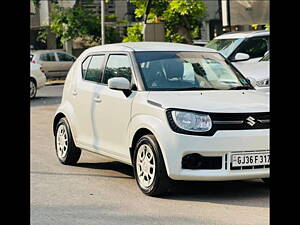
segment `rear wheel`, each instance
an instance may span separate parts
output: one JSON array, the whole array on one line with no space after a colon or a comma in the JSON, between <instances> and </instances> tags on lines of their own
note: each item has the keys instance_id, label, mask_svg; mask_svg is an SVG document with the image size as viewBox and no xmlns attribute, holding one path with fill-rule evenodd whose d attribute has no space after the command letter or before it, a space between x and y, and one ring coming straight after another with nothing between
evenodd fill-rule
<instances>
[{"instance_id":1,"label":"rear wheel","mask_svg":"<svg viewBox=\"0 0 300 225\"><path fill-rule=\"evenodd\" d=\"M140 138L135 147L133 162L134 166L134 174L138 185L142 192L147 195L152 196L156 196L161 195L167 193L171 185L172 180L168 177L165 166L162 154L159 146L157 141L153 135L145 135Z\"/></svg>"},{"instance_id":2,"label":"rear wheel","mask_svg":"<svg viewBox=\"0 0 300 225\"><path fill-rule=\"evenodd\" d=\"M36 95L37 91L37 87L36 82L32 79L30 79L30 99L33 99Z\"/></svg>"},{"instance_id":3,"label":"rear wheel","mask_svg":"<svg viewBox=\"0 0 300 225\"><path fill-rule=\"evenodd\" d=\"M76 164L80 157L81 153L81 149L77 148L75 145L70 128L70 127L66 119L67 118L61 118L56 126L55 139L56 154L59 160L62 164L68 165L72 165Z\"/></svg>"}]
</instances>

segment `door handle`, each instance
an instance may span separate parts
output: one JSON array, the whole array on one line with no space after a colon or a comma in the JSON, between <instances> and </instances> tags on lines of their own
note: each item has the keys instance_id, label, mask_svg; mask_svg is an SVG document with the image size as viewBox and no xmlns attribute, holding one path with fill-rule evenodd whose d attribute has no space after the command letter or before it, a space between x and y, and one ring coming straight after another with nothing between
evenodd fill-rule
<instances>
[{"instance_id":1,"label":"door handle","mask_svg":"<svg viewBox=\"0 0 300 225\"><path fill-rule=\"evenodd\" d=\"M94 96L94 101L97 102L101 102L101 100L100 96L96 96L95 98Z\"/></svg>"},{"instance_id":2,"label":"door handle","mask_svg":"<svg viewBox=\"0 0 300 225\"><path fill-rule=\"evenodd\" d=\"M73 94L75 97L78 93L77 90L73 90Z\"/></svg>"}]
</instances>

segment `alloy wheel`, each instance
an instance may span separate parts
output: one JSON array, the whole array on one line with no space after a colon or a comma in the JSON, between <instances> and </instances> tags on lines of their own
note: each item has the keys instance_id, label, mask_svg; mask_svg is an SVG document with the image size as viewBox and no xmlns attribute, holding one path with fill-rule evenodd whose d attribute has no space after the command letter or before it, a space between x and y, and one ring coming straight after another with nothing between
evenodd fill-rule
<instances>
[{"instance_id":1,"label":"alloy wheel","mask_svg":"<svg viewBox=\"0 0 300 225\"><path fill-rule=\"evenodd\" d=\"M66 156L68 147L68 136L66 126L63 124L62 124L58 127L57 131L56 140L56 145L57 153L58 157L62 159L63 158Z\"/></svg>"},{"instance_id":2,"label":"alloy wheel","mask_svg":"<svg viewBox=\"0 0 300 225\"><path fill-rule=\"evenodd\" d=\"M148 188L153 183L155 176L155 160L154 155L152 150L148 145L144 144L139 147L137 154L136 161L136 172L139 184L144 188Z\"/></svg>"}]
</instances>

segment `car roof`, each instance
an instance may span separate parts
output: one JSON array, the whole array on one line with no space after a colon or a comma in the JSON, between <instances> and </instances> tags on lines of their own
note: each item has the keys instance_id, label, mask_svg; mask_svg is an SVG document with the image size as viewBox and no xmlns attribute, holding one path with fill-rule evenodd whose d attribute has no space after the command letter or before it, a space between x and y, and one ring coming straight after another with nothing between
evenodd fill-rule
<instances>
[{"instance_id":1,"label":"car roof","mask_svg":"<svg viewBox=\"0 0 300 225\"><path fill-rule=\"evenodd\" d=\"M269 36L269 31L262 30L259 30L255 31L249 31L233 32L223 34L213 39L228 39L235 38L233 39L240 38L247 38L263 36Z\"/></svg>"},{"instance_id":2,"label":"car roof","mask_svg":"<svg viewBox=\"0 0 300 225\"><path fill-rule=\"evenodd\" d=\"M31 49L30 54L38 54L52 52L61 52L65 53L66 52L60 49L50 49L48 50L32 50Z\"/></svg>"},{"instance_id":3,"label":"car roof","mask_svg":"<svg viewBox=\"0 0 300 225\"><path fill-rule=\"evenodd\" d=\"M150 51L182 51L213 52L218 52L215 50L211 49L193 45L176 43L164 42L125 42L127 43L123 43L109 44L92 47L86 50L86 53L98 51L126 51L131 52Z\"/></svg>"}]
</instances>

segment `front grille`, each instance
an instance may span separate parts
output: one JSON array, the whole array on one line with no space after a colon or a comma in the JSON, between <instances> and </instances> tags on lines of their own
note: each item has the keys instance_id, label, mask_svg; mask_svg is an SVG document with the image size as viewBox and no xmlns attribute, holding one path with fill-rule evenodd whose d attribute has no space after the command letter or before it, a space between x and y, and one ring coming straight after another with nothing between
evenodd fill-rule
<instances>
[{"instance_id":1,"label":"front grille","mask_svg":"<svg viewBox=\"0 0 300 225\"><path fill-rule=\"evenodd\" d=\"M203 136L212 136L219 130L241 130L262 129L270 129L270 112L248 113L217 113L203 112L186 110L176 109L168 109L166 112L168 121L171 128L174 132L185 134ZM177 110L186 111L204 114L208 114L212 120L212 127L210 131L204 132L197 132L187 131L182 129L178 127L173 119L172 114L172 110Z\"/></svg>"},{"instance_id":2,"label":"front grille","mask_svg":"<svg viewBox=\"0 0 300 225\"><path fill-rule=\"evenodd\" d=\"M270 127L270 113L211 113L210 116L217 130L237 130L256 129L269 129Z\"/></svg>"}]
</instances>

